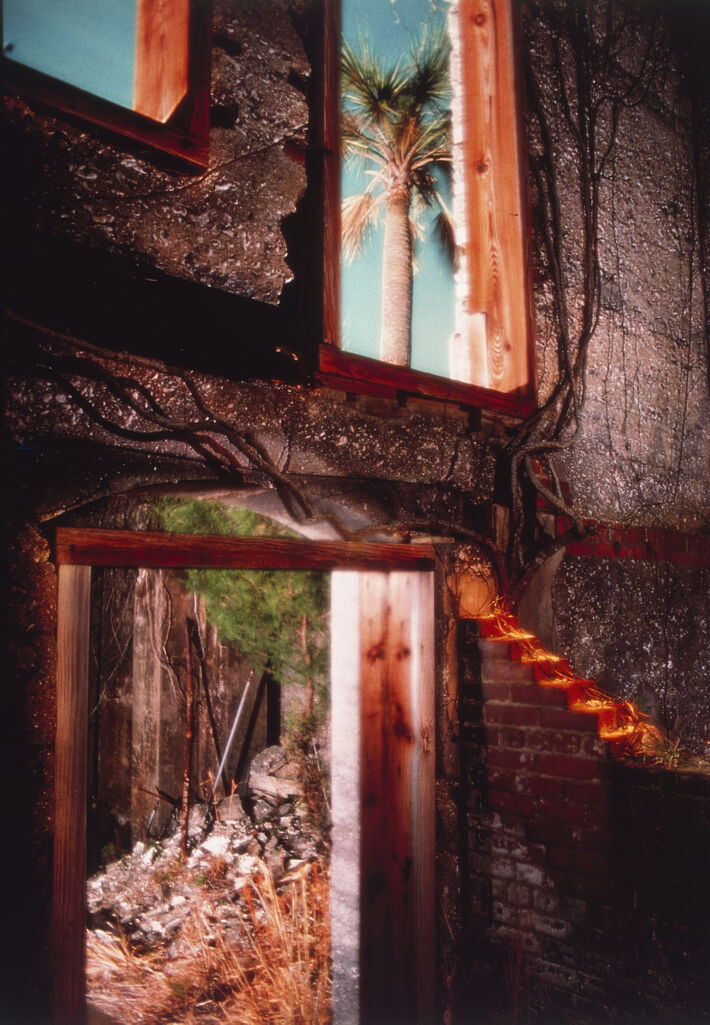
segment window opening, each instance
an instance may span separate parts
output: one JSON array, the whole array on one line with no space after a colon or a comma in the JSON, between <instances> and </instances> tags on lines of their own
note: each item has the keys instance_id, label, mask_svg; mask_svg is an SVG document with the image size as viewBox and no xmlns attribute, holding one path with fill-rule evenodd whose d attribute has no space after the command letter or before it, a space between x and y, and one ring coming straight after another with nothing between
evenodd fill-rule
<instances>
[{"instance_id":1,"label":"window opening","mask_svg":"<svg viewBox=\"0 0 710 1025\"><path fill-rule=\"evenodd\" d=\"M341 230L340 357L325 352L321 368L364 379L368 370L345 354L371 359L371 380L406 387L406 378L396 366L465 385L514 398L518 398L525 413L533 396L531 365L531 312L526 261L527 234L519 124L519 93L516 75L515 30L511 0L399 0L389 5L370 0L343 0L341 82ZM426 394L428 385L412 374L411 390ZM443 398L442 385L432 381L428 391Z\"/></svg>"},{"instance_id":2,"label":"window opening","mask_svg":"<svg viewBox=\"0 0 710 1025\"><path fill-rule=\"evenodd\" d=\"M205 0L127 0L54 0L51 4L38 0L4 0L2 7L3 51L3 77L7 86L31 97L161 150L200 170L206 166L209 122L211 4Z\"/></svg>"}]
</instances>

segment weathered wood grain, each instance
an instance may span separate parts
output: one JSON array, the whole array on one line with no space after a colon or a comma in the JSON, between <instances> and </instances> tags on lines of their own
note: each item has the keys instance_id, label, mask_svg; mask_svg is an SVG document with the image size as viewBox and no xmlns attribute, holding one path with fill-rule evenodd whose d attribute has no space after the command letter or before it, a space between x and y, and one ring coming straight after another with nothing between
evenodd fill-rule
<instances>
[{"instance_id":1,"label":"weathered wood grain","mask_svg":"<svg viewBox=\"0 0 710 1025\"><path fill-rule=\"evenodd\" d=\"M323 329L322 340L336 345L340 336L340 249L341 245L340 130L341 115L340 90L340 51L341 11L340 0L329 0L322 5L322 90L320 110L320 137L323 183Z\"/></svg>"},{"instance_id":2,"label":"weathered wood grain","mask_svg":"<svg viewBox=\"0 0 710 1025\"><path fill-rule=\"evenodd\" d=\"M434 853L433 611L430 599L432 587L431 574L366 574L361 576L360 638L362 740L361 751L362 809L361 854L361 1000L363 1021L385 1021L399 1025L432 1020L434 995L433 880Z\"/></svg>"},{"instance_id":3,"label":"weathered wood grain","mask_svg":"<svg viewBox=\"0 0 710 1025\"><path fill-rule=\"evenodd\" d=\"M188 90L189 28L190 0L137 0L136 44L133 104L134 111L161 123L166 122Z\"/></svg>"},{"instance_id":4,"label":"weathered wood grain","mask_svg":"<svg viewBox=\"0 0 710 1025\"><path fill-rule=\"evenodd\" d=\"M208 0L190 0L189 84L186 97L165 123L148 118L134 110L124 108L3 57L0 63L5 84L25 96L152 147L195 172L202 172L208 163L209 95L211 68L211 25L212 3Z\"/></svg>"},{"instance_id":5,"label":"weathered wood grain","mask_svg":"<svg viewBox=\"0 0 710 1025\"><path fill-rule=\"evenodd\" d=\"M89 566L60 566L58 580L57 694L57 725L55 749L55 809L53 923L55 980L54 993L55 1025L83 1025L86 1015L84 985L85 961L85 912L88 688L89 644L89 621L91 570Z\"/></svg>"},{"instance_id":6,"label":"weathered wood grain","mask_svg":"<svg viewBox=\"0 0 710 1025\"><path fill-rule=\"evenodd\" d=\"M325 344L320 346L320 372L315 376L321 384L342 390L392 397L401 394L437 399L466 407L484 408L519 419L530 416L538 406L528 392L527 384L519 391L516 386L507 393L443 378L407 368L403 368L346 352L334 346Z\"/></svg>"},{"instance_id":7,"label":"weathered wood grain","mask_svg":"<svg viewBox=\"0 0 710 1025\"><path fill-rule=\"evenodd\" d=\"M526 205L524 201L520 131L519 92L516 81L514 24L510 0L460 0L460 41L465 79L463 86L463 135L467 232L466 260L469 279L467 310L477 326L469 341L479 350L472 355L472 365L484 368L485 377L477 382L504 393L520 388L531 394L531 313L526 262L527 246Z\"/></svg>"},{"instance_id":8,"label":"weathered wood grain","mask_svg":"<svg viewBox=\"0 0 710 1025\"><path fill-rule=\"evenodd\" d=\"M435 1021L436 989L435 840L435 688L434 575L421 573L411 577L413 590L409 607L412 656L412 693L415 753L412 801L412 846L414 853L413 885L415 908L415 932L417 947L417 999L418 1021L422 1024Z\"/></svg>"},{"instance_id":9,"label":"weathered wood grain","mask_svg":"<svg viewBox=\"0 0 710 1025\"><path fill-rule=\"evenodd\" d=\"M434 548L427 544L405 545L369 542L320 542L307 540L274 538L232 538L217 536L184 535L155 532L138 532L75 528L58 528L56 535L56 559L60 565L84 565L156 568L165 567L200 568L244 568L326 570L344 567L378 569L428 569L434 560Z\"/></svg>"}]
</instances>

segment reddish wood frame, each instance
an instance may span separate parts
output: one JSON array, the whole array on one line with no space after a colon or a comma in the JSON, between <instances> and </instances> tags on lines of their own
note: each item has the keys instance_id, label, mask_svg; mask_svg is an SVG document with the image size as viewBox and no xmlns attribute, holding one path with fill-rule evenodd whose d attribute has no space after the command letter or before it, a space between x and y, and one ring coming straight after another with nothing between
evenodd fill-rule
<instances>
[{"instance_id":1,"label":"reddish wood frame","mask_svg":"<svg viewBox=\"0 0 710 1025\"><path fill-rule=\"evenodd\" d=\"M430 544L402 545L379 543L315 542L274 538L234 538L63 528L56 533L56 561L58 566L57 723L55 758L55 843L53 916L55 986L54 1025L85 1025L85 858L87 771L86 730L79 725L88 722L89 613L92 566L304 569L321 571L333 569L364 570L366 579L382 570L385 577L398 571L432 572L436 553ZM427 619L433 640L433 601L422 598L427 589L386 585L385 602L379 614L368 601L366 611L376 619L361 627L360 647L363 678L363 713L371 690L390 694L379 728L364 731L362 758L371 778L379 779L387 766L407 765L404 782L416 781L405 797L393 780L382 798L386 820L382 836L375 829L371 815L363 838L362 863L365 871L379 872L382 841L416 845L417 872L412 880L397 876L404 889L401 909L392 927L418 971L418 1004L422 1020L431 1016L433 1001L434 931L433 881L434 845L433 692L421 697L407 744L402 743L404 725L395 723L393 751L384 751L382 739L391 733L390 707L406 711L407 658L417 665L426 662L433 678L433 642L417 652L408 651L426 632L421 625ZM392 1000L391 963L385 955L376 962L363 964L370 975L369 989L385 1002ZM374 936L379 928L380 904L362 903L363 936ZM394 996L395 1001L412 1001L410 979ZM386 671L372 651L386 651L393 646ZM383 616L392 620L390 641L381 633ZM373 714L380 707L375 692L369 707ZM403 599L393 604L389 593L401 593ZM405 815L400 832L397 816ZM408 621L421 624L410 631Z\"/></svg>"},{"instance_id":2,"label":"reddish wood frame","mask_svg":"<svg viewBox=\"0 0 710 1025\"><path fill-rule=\"evenodd\" d=\"M212 0L190 0L188 79L187 94L164 124L124 108L2 56L2 87L107 129L164 153L193 171L203 171L207 165L208 151Z\"/></svg>"},{"instance_id":3,"label":"reddish wood frame","mask_svg":"<svg viewBox=\"0 0 710 1025\"><path fill-rule=\"evenodd\" d=\"M502 391L464 383L345 352L340 347L340 157L339 134L340 106L340 0L323 0L321 34L325 42L322 57L322 80L316 114L316 147L319 153L322 184L323 238L322 335L316 378L323 385L351 392L391 397L416 396L490 410L523 420L536 410L532 352L533 324L530 279L527 267L528 209L523 178L526 166L521 143L521 88L516 70L519 42L511 0L461 0L461 19L475 27L470 31L486 38L468 41L464 54L470 59L474 49L489 48L491 37L502 49L494 73L470 86L467 107L490 101L494 108L493 123L485 126L466 144L467 180L470 185L467 217L486 212L487 227L474 242L473 265L478 269L483 261L486 273L471 273L470 300L490 310L491 323L498 324L501 304L515 307L515 313L505 317L515 343L514 357L501 357L515 365L497 376ZM513 256L501 259L500 246L518 246ZM514 216L518 221L512 234L505 224ZM511 386L509 382L526 378L525 386ZM480 96L482 88L489 89L493 98ZM490 210L492 195L501 211ZM515 156L513 171L506 166ZM480 31L482 18L486 32ZM506 276L501 281L501 266Z\"/></svg>"}]
</instances>

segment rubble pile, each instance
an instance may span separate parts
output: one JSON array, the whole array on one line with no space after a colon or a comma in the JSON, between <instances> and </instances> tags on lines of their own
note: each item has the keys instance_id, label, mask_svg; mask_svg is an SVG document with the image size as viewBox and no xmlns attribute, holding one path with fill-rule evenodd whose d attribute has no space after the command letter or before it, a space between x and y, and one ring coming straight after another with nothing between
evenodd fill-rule
<instances>
[{"instance_id":1,"label":"rubble pile","mask_svg":"<svg viewBox=\"0 0 710 1025\"><path fill-rule=\"evenodd\" d=\"M214 941L235 947L245 944L250 919L245 910L250 900L251 883L268 878L279 891L308 872L314 862L327 864L329 841L314 818L305 797L300 768L282 747L269 747L252 761L246 783L215 806L200 803L189 809L187 858L180 859L180 825L176 822L171 834L159 842L137 842L130 854L112 863L87 882L89 940L89 1002L102 1007L102 986L111 984L107 976L91 971L92 939L99 944L118 943L142 956L158 951L166 966L185 957L197 908L210 924ZM92 978L97 980L97 992L92 991Z\"/></svg>"}]
</instances>

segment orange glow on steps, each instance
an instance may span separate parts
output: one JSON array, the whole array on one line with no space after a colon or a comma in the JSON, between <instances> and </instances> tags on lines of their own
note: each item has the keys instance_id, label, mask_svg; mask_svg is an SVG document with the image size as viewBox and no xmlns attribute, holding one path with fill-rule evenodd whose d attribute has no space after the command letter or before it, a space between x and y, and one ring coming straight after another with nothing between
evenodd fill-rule
<instances>
[{"instance_id":1,"label":"orange glow on steps","mask_svg":"<svg viewBox=\"0 0 710 1025\"><path fill-rule=\"evenodd\" d=\"M639 759L669 768L673 766L677 758L680 741L670 737L663 728L629 701L615 698L601 689L592 681L578 677L565 659L546 650L539 638L520 627L516 617L504 608L500 599L496 599L491 605L490 613L479 618L482 639L504 641L512 645L511 657L515 660L533 665L536 683L540 686L558 688L566 691L569 708L575 711L597 713L598 735L608 743L611 751L616 757Z\"/></svg>"}]
</instances>

